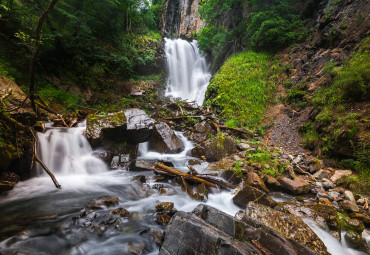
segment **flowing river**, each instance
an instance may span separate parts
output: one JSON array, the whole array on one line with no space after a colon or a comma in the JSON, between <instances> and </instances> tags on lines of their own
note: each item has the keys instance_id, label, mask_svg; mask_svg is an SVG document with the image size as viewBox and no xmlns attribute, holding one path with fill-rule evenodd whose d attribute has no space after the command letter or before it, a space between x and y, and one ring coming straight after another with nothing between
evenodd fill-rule
<instances>
[{"instance_id":1,"label":"flowing river","mask_svg":"<svg viewBox=\"0 0 370 255\"><path fill-rule=\"evenodd\" d=\"M159 249L153 233L166 229L155 222L155 206L161 202L174 202L176 210L191 211L201 202L191 198L177 185L156 179L152 171L131 172L124 169L112 170L101 160L93 156L93 150L83 134L85 128L83 124L76 128L48 128L44 134L39 133L39 156L54 173L62 186L61 190L56 189L49 177L40 170L37 177L18 183L14 189L0 198L0 251L15 250L25 252L20 254L157 254ZM174 40L166 39L166 53L173 68L185 56L186 66L193 70L185 73L185 89L177 82L182 79L178 70L175 75L170 67L168 94L175 96L185 94L185 99L194 100L201 105L204 98L204 94L210 75L206 71L205 59L200 56L195 42L191 43L178 39ZM112 208L101 209L89 215L91 222L97 222L102 226L98 229L88 228L89 221L78 216L84 214L84 209L91 200L104 196L119 197L119 204L114 207L123 207L131 213L131 217L115 219L113 225L108 211ZM194 146L183 134L177 133L186 149L177 154L162 154L148 150L148 145L144 143L139 145L139 160L158 160L171 161L177 169L187 170L188 153ZM231 201L235 191L209 193L208 199L203 202L228 214L235 215L240 209ZM362 254L358 251L344 247L327 232L312 221L305 221L325 243L332 254ZM160 194L158 190L152 187L160 183L171 192ZM144 184L141 180L144 176L147 180ZM201 171L205 166L198 166ZM196 63L186 62L190 59Z\"/></svg>"}]
</instances>

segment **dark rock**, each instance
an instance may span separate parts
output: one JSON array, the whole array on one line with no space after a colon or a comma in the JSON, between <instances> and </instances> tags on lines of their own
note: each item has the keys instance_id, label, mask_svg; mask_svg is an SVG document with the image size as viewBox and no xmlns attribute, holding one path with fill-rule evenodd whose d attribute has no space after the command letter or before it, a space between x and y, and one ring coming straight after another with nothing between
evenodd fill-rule
<instances>
[{"instance_id":1,"label":"dark rock","mask_svg":"<svg viewBox=\"0 0 370 255\"><path fill-rule=\"evenodd\" d=\"M293 194L298 195L309 193L312 188L312 185L306 181L299 177L298 177L293 180L283 176L280 176L278 179L279 183L280 183L282 188L286 190L288 192Z\"/></svg>"},{"instance_id":2,"label":"dark rock","mask_svg":"<svg viewBox=\"0 0 370 255\"><path fill-rule=\"evenodd\" d=\"M154 120L148 117L148 116L143 110L137 109L128 109L123 112L114 113L106 115L89 115L87 118L87 122L86 135L93 146L97 146L109 142L117 143L128 142L136 144L149 141L152 135Z\"/></svg>"},{"instance_id":3,"label":"dark rock","mask_svg":"<svg viewBox=\"0 0 370 255\"><path fill-rule=\"evenodd\" d=\"M265 254L293 255L304 254L308 255L315 254L313 251L292 240L289 240L276 231L244 215L239 220L216 209L206 205L201 204L194 209L192 213L177 212L173 217L167 229L164 242L159 254L164 255L175 254L186 255L184 254L205 255L222 255L235 254L239 255L246 254L256 254L260 255Z\"/></svg>"},{"instance_id":4,"label":"dark rock","mask_svg":"<svg viewBox=\"0 0 370 255\"><path fill-rule=\"evenodd\" d=\"M256 188L252 187L248 185L245 185L243 189L237 193L237 195L233 197L233 203L242 208L246 208L247 204L252 201L258 203L268 206L273 207L274 207L278 204L273 199L264 192Z\"/></svg>"},{"instance_id":5,"label":"dark rock","mask_svg":"<svg viewBox=\"0 0 370 255\"><path fill-rule=\"evenodd\" d=\"M269 175L264 175L262 179L265 183L266 186L270 189L275 190L279 190L281 185L280 184L275 178Z\"/></svg>"},{"instance_id":6,"label":"dark rock","mask_svg":"<svg viewBox=\"0 0 370 255\"><path fill-rule=\"evenodd\" d=\"M163 153L176 153L184 149L184 146L181 141L175 133L166 123L160 122L159 124L155 124L152 138L149 143L149 148L158 152Z\"/></svg>"},{"instance_id":7,"label":"dark rock","mask_svg":"<svg viewBox=\"0 0 370 255\"><path fill-rule=\"evenodd\" d=\"M113 156L112 152L110 151L95 151L91 154L94 156L102 160L107 163L111 163Z\"/></svg>"},{"instance_id":8,"label":"dark rock","mask_svg":"<svg viewBox=\"0 0 370 255\"><path fill-rule=\"evenodd\" d=\"M222 177L228 182L232 183L234 185L238 185L242 180L236 173L235 171L231 170L225 170L227 171L222 171L221 173L221 177Z\"/></svg>"},{"instance_id":9,"label":"dark rock","mask_svg":"<svg viewBox=\"0 0 370 255\"><path fill-rule=\"evenodd\" d=\"M200 165L202 162L199 160L194 159L190 159L188 162L188 165L191 166L196 165Z\"/></svg>"},{"instance_id":10,"label":"dark rock","mask_svg":"<svg viewBox=\"0 0 370 255\"><path fill-rule=\"evenodd\" d=\"M326 247L319 237L304 223L302 219L297 216L284 213L273 209L269 207L251 202L247 206L244 214L249 217L260 222L265 225L279 232L283 235L290 240L293 240L305 246L306 246L320 254L328 254Z\"/></svg>"},{"instance_id":11,"label":"dark rock","mask_svg":"<svg viewBox=\"0 0 370 255\"><path fill-rule=\"evenodd\" d=\"M0 192L4 192L12 190L16 184L19 180L19 176L14 173L8 172L0 172Z\"/></svg>"},{"instance_id":12,"label":"dark rock","mask_svg":"<svg viewBox=\"0 0 370 255\"><path fill-rule=\"evenodd\" d=\"M119 202L119 198L117 197L111 197L105 196L98 199L89 201L88 206L89 208L94 209L101 209L104 207L109 207L117 205Z\"/></svg>"},{"instance_id":13,"label":"dark rock","mask_svg":"<svg viewBox=\"0 0 370 255\"><path fill-rule=\"evenodd\" d=\"M362 213L350 213L349 216L354 219L357 219L362 222L365 226L369 228L370 226L370 216Z\"/></svg>"},{"instance_id":14,"label":"dark rock","mask_svg":"<svg viewBox=\"0 0 370 255\"><path fill-rule=\"evenodd\" d=\"M348 230L350 231L346 232L344 237L347 243L351 248L355 248L355 249L360 247L362 243L362 236L354 231Z\"/></svg>"},{"instance_id":15,"label":"dark rock","mask_svg":"<svg viewBox=\"0 0 370 255\"><path fill-rule=\"evenodd\" d=\"M129 171L152 171L155 166L157 162L156 161L152 161L136 160L135 162L131 163L129 167Z\"/></svg>"},{"instance_id":16,"label":"dark rock","mask_svg":"<svg viewBox=\"0 0 370 255\"><path fill-rule=\"evenodd\" d=\"M130 217L131 215L131 213L127 210L121 207L117 208L113 210L110 211L111 214L117 215L121 217Z\"/></svg>"},{"instance_id":17,"label":"dark rock","mask_svg":"<svg viewBox=\"0 0 370 255\"><path fill-rule=\"evenodd\" d=\"M155 211L160 212L164 212L171 211L174 207L174 203L170 202L164 202L157 204L155 208Z\"/></svg>"},{"instance_id":18,"label":"dark rock","mask_svg":"<svg viewBox=\"0 0 370 255\"><path fill-rule=\"evenodd\" d=\"M268 193L269 191L266 187L264 181L260 178L258 174L254 172L248 172L247 175L246 180L246 184Z\"/></svg>"}]
</instances>

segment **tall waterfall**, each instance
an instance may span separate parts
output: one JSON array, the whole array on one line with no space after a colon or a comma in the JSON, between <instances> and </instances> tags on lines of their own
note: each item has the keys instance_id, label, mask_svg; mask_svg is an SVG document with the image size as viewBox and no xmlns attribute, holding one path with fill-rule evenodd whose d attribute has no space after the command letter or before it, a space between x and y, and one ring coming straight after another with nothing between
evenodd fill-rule
<instances>
[{"instance_id":1,"label":"tall waterfall","mask_svg":"<svg viewBox=\"0 0 370 255\"><path fill-rule=\"evenodd\" d=\"M76 128L50 128L44 133L38 133L38 153L40 158L53 173L65 175L72 174L87 174L107 171L106 163L92 155L92 149L88 141L83 135L84 127L78 127ZM43 172L41 168L38 169L41 175Z\"/></svg>"},{"instance_id":2,"label":"tall waterfall","mask_svg":"<svg viewBox=\"0 0 370 255\"><path fill-rule=\"evenodd\" d=\"M204 100L206 91L211 77L207 67L205 58L199 53L198 45L196 40L193 40L190 44L188 41L180 39L169 39L165 38L165 49L168 71L168 79L167 83L166 96L172 96L176 98L179 97L185 100L191 101L195 101L198 105L202 105Z\"/></svg>"}]
</instances>

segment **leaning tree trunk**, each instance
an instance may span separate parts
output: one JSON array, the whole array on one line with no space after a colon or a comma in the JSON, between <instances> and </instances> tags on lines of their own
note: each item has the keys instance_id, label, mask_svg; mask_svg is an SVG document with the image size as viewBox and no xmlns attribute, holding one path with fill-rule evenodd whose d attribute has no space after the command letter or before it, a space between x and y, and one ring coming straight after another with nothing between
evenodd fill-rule
<instances>
[{"instance_id":1,"label":"leaning tree trunk","mask_svg":"<svg viewBox=\"0 0 370 255\"><path fill-rule=\"evenodd\" d=\"M35 79L36 63L38 55L41 37L42 27L43 24L47 18L48 15L52 10L59 0L52 0L47 8L47 9L44 10L39 19L38 22L35 33L35 45L32 51L31 55L30 74L29 86L30 92L30 98L32 105L33 109L35 110L36 114L38 113L36 108L35 101Z\"/></svg>"}]
</instances>

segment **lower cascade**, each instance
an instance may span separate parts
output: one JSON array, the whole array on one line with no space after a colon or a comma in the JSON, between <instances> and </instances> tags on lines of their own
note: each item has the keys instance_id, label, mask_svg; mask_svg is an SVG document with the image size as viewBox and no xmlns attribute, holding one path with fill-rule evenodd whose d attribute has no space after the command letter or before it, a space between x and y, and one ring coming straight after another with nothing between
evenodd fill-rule
<instances>
[{"instance_id":1,"label":"lower cascade","mask_svg":"<svg viewBox=\"0 0 370 255\"><path fill-rule=\"evenodd\" d=\"M83 174L105 172L107 168L104 162L92 155L92 149L89 143L83 134L85 127L72 128L50 128L44 133L39 133L38 136L39 143L38 148L39 157L43 160L47 167L57 174ZM39 167L39 174L43 174L45 172Z\"/></svg>"},{"instance_id":2,"label":"lower cascade","mask_svg":"<svg viewBox=\"0 0 370 255\"><path fill-rule=\"evenodd\" d=\"M167 62L168 74L168 79L167 83L166 96L179 97L185 100L197 103L198 105L202 105L204 100L206 91L212 74L209 73L205 58L199 52L197 41L193 40L190 44L188 41L180 39L169 39L165 38L165 50Z\"/></svg>"}]
</instances>

